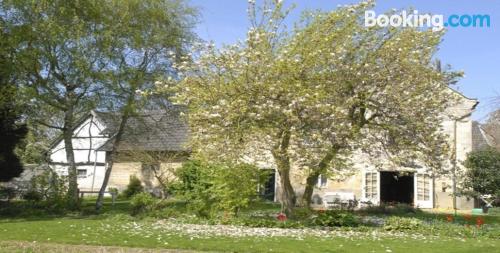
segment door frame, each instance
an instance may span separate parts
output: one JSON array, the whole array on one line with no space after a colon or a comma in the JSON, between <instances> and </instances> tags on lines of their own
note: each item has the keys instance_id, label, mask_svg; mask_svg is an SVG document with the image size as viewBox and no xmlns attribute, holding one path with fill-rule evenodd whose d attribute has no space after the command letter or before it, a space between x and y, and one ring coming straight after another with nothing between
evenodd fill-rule
<instances>
[{"instance_id":1,"label":"door frame","mask_svg":"<svg viewBox=\"0 0 500 253\"><path fill-rule=\"evenodd\" d=\"M418 208L421 208L430 209L434 208L434 181L432 175L423 171L418 171L414 173L414 206ZM429 200L419 200L418 197L418 176L424 176L424 180L425 180L425 176L428 176L429 184Z\"/></svg>"},{"instance_id":2,"label":"door frame","mask_svg":"<svg viewBox=\"0 0 500 253\"><path fill-rule=\"evenodd\" d=\"M363 170L362 173L362 193L361 200L364 201L369 201L373 203L375 205L379 205L380 203L380 185L381 187L380 180L380 171L372 169L368 170ZM366 174L368 173L376 173L377 185L377 195L376 199L370 199L366 198Z\"/></svg>"},{"instance_id":3,"label":"door frame","mask_svg":"<svg viewBox=\"0 0 500 253\"><path fill-rule=\"evenodd\" d=\"M400 176L405 176L409 182L407 183L411 185L411 189L410 187L408 187L409 191L409 193L410 194L406 195L411 197L411 201L410 201L406 204L413 205L415 204L415 196L416 198L415 189L415 176L416 172L415 171L403 170L381 170L383 171L379 171L380 176L380 180L379 184L380 184L379 188L380 196L379 198L381 203L382 196L381 185L383 177L382 176L383 173L388 173L395 174L399 177ZM409 173L405 175L403 175L399 174L402 173ZM413 183L413 185L410 184ZM410 191L414 190L413 191L413 192ZM403 203L405 202L400 202Z\"/></svg>"},{"instance_id":4,"label":"door frame","mask_svg":"<svg viewBox=\"0 0 500 253\"><path fill-rule=\"evenodd\" d=\"M279 174L276 169L267 168L261 170L267 170L272 171L273 175L274 173L273 188L274 186L273 193L273 202L277 202L278 198L277 200L278 183L277 185L278 179ZM257 186L257 193L260 193L261 190L263 185L259 183Z\"/></svg>"},{"instance_id":5,"label":"door frame","mask_svg":"<svg viewBox=\"0 0 500 253\"><path fill-rule=\"evenodd\" d=\"M413 172L412 171L414 179L414 193L413 204L415 207L428 209L434 208L434 181L432 175L424 170L417 170ZM380 171L374 169L362 170L361 199L363 201L371 201L375 205L380 205L381 194L381 190ZM417 175L425 175L429 176L429 200L425 201L426 200L418 201L418 184ZM366 198L366 173L376 173L377 185L377 195L376 199L370 199Z\"/></svg>"}]
</instances>

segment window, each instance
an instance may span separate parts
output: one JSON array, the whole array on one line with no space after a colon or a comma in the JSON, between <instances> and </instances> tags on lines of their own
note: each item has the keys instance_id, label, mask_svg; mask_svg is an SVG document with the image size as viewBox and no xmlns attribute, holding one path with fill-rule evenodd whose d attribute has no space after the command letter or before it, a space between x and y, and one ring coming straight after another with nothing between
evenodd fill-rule
<instances>
[{"instance_id":1,"label":"window","mask_svg":"<svg viewBox=\"0 0 500 253\"><path fill-rule=\"evenodd\" d=\"M425 174L417 174L417 200L429 201L430 199L430 183L431 179L429 175Z\"/></svg>"},{"instance_id":2,"label":"window","mask_svg":"<svg viewBox=\"0 0 500 253\"><path fill-rule=\"evenodd\" d=\"M377 172L369 172L365 174L365 198L368 199L377 199L378 197L378 191Z\"/></svg>"},{"instance_id":3,"label":"window","mask_svg":"<svg viewBox=\"0 0 500 253\"><path fill-rule=\"evenodd\" d=\"M317 183L317 187L319 188L323 188L327 186L327 176L323 175L319 175Z\"/></svg>"},{"instance_id":4,"label":"window","mask_svg":"<svg viewBox=\"0 0 500 253\"><path fill-rule=\"evenodd\" d=\"M85 169L77 169L77 177L80 178L85 178L87 175L87 170Z\"/></svg>"}]
</instances>

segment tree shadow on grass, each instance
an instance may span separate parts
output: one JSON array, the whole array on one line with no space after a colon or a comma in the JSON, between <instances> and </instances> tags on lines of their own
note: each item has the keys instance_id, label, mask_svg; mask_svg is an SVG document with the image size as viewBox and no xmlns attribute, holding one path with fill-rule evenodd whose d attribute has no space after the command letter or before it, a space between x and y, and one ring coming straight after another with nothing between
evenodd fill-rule
<instances>
[{"instance_id":1,"label":"tree shadow on grass","mask_svg":"<svg viewBox=\"0 0 500 253\"><path fill-rule=\"evenodd\" d=\"M102 211L98 213L95 211L93 202L88 200L83 200L79 211L71 211L55 206L49 206L45 203L42 202L38 203L33 203L19 200L21 201L12 201L8 203L0 203L0 223L9 222L38 221L62 219L95 219L93 220L105 219L114 215L125 214L129 214L129 200L116 201L113 205L110 200L105 201Z\"/></svg>"}]
</instances>

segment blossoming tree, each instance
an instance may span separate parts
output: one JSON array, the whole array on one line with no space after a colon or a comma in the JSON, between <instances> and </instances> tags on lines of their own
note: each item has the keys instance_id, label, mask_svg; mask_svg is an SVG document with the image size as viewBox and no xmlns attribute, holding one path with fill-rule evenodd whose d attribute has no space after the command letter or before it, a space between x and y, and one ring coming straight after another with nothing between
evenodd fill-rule
<instances>
[{"instance_id":1,"label":"blossoming tree","mask_svg":"<svg viewBox=\"0 0 500 253\"><path fill-rule=\"evenodd\" d=\"M432 58L444 32L403 27L364 27L362 20L365 10L374 7L371 2L342 7L328 13L309 13L291 30L283 25L287 13L281 1L267 1L260 8L250 1L249 14L252 25L245 40L219 49L210 44L198 46L196 53L176 67L182 74L180 80L169 79L157 83L159 91L176 94L175 101L187 105L189 122L192 129L191 144L196 154L213 159L229 159L234 161L265 160L276 168L280 177L281 200L287 213L291 213L296 203L308 206L319 175L324 174L331 176L349 172L352 154L359 151L376 158L383 157L396 164L405 164L418 160L433 168L439 168L446 151L444 138L440 133L440 116L450 99L446 90L446 81L452 74L437 71L432 64ZM298 199L290 179L291 168L297 168L307 176L304 194Z\"/></svg>"}]
</instances>

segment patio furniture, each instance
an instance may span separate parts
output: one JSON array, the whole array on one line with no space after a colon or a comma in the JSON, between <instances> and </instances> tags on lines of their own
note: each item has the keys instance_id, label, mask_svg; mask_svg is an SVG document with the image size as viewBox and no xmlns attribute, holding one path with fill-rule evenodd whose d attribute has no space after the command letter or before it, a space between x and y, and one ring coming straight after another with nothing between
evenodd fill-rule
<instances>
[{"instance_id":1,"label":"patio furniture","mask_svg":"<svg viewBox=\"0 0 500 253\"><path fill-rule=\"evenodd\" d=\"M324 205L326 209L340 208L341 209L350 209L354 208L357 204L357 201L353 192L328 192L324 194L323 201Z\"/></svg>"}]
</instances>

